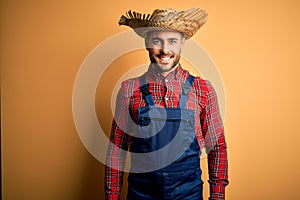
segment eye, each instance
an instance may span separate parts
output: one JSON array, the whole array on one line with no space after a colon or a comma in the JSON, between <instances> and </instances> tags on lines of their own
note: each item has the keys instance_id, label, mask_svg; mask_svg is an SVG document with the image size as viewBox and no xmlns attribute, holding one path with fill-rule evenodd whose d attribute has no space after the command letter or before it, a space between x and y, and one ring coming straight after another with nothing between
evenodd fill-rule
<instances>
[{"instance_id":1,"label":"eye","mask_svg":"<svg viewBox=\"0 0 300 200\"><path fill-rule=\"evenodd\" d=\"M156 39L152 40L152 42L154 45L158 45L162 43L161 42L159 39Z\"/></svg>"},{"instance_id":2,"label":"eye","mask_svg":"<svg viewBox=\"0 0 300 200\"><path fill-rule=\"evenodd\" d=\"M171 42L169 43L174 45L178 43L178 40L176 39L172 39L169 41Z\"/></svg>"}]
</instances>

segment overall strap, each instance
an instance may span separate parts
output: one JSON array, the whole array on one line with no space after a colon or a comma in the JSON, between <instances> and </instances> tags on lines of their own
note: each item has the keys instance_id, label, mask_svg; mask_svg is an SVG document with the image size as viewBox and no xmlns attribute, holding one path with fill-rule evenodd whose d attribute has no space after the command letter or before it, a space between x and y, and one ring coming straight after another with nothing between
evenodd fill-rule
<instances>
[{"instance_id":1,"label":"overall strap","mask_svg":"<svg viewBox=\"0 0 300 200\"><path fill-rule=\"evenodd\" d=\"M182 91L179 102L178 107L178 109L183 108L185 108L187 100L188 100L188 94L194 81L194 76L190 75L189 76L188 78L182 86Z\"/></svg>"},{"instance_id":2,"label":"overall strap","mask_svg":"<svg viewBox=\"0 0 300 200\"><path fill-rule=\"evenodd\" d=\"M149 91L149 84L147 83L146 74L144 74L139 78L140 86L140 91L141 91L146 102L148 106L154 106L154 101L150 92Z\"/></svg>"}]
</instances>

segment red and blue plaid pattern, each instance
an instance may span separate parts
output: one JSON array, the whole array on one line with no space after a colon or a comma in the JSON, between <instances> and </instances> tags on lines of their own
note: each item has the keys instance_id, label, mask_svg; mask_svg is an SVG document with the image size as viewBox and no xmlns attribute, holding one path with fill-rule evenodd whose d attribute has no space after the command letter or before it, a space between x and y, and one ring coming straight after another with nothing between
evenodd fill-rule
<instances>
[{"instance_id":1,"label":"red and blue plaid pattern","mask_svg":"<svg viewBox=\"0 0 300 200\"><path fill-rule=\"evenodd\" d=\"M195 77L194 83L189 94L189 98L187 104L187 109L194 109L195 117L195 132L200 148L202 149L206 148L208 161L210 192L210 200L217 200L225 199L225 188L228 184L228 170L227 151L222 120L220 115L216 93L210 82L199 77ZM108 148L107 157L107 161L105 169L105 194L107 200L116 200L120 199L120 195L123 179L124 172L123 171L126 160L126 156L124 151L120 151L120 148L124 150L130 149L131 134L135 131L137 116L137 108L147 106L139 89L140 85L138 77L123 82L116 101L116 108L111 131L110 141L111 143ZM152 94L156 106L164 108L177 108L181 92L181 85L185 82L189 75L188 71L183 69L180 65L166 77L159 75L154 66L150 65L146 75L149 85L149 90Z\"/></svg>"}]
</instances>

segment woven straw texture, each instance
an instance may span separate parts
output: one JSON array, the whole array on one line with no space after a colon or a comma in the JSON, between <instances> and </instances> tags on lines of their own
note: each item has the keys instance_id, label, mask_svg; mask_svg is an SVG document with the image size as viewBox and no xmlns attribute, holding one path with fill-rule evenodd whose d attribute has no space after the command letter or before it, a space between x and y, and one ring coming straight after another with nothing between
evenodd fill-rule
<instances>
[{"instance_id":1,"label":"woven straw texture","mask_svg":"<svg viewBox=\"0 0 300 200\"><path fill-rule=\"evenodd\" d=\"M180 32L184 34L187 39L193 36L207 20L207 12L199 8L193 8L191 9L182 11L178 11L171 9L158 9L154 10L152 14L143 14L129 10L126 14L126 16L122 15L119 22L119 25L125 25L133 28L136 33L141 37L145 38L148 31L157 30L171 30Z\"/></svg>"}]
</instances>

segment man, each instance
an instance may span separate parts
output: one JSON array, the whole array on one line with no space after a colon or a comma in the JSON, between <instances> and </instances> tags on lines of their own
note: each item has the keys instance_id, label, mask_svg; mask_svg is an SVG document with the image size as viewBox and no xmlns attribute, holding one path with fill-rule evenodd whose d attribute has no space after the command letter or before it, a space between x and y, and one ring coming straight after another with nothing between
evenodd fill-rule
<instances>
[{"instance_id":1,"label":"man","mask_svg":"<svg viewBox=\"0 0 300 200\"><path fill-rule=\"evenodd\" d=\"M128 179L128 189L127 200L148 200L173 199L202 200L202 185L200 163L199 159L202 150L206 149L208 161L210 192L210 199L218 200L225 199L225 188L228 183L227 166L227 151L222 122L219 111L216 94L213 87L209 81L190 75L188 71L183 69L179 62L182 49L186 39L192 37L195 33L206 21L207 13L200 9L192 9L179 12L171 9L161 10L157 9L150 15L145 15L129 11L126 17L122 16L119 22L120 25L126 25L134 29L137 34L145 39L145 43L151 63L146 73L140 77L124 81L118 94L115 114L112 127L105 171L105 189L106 199L113 200L120 199L120 194L123 178L123 171L125 163L126 151L130 151L131 167Z\"/></svg>"}]
</instances>

